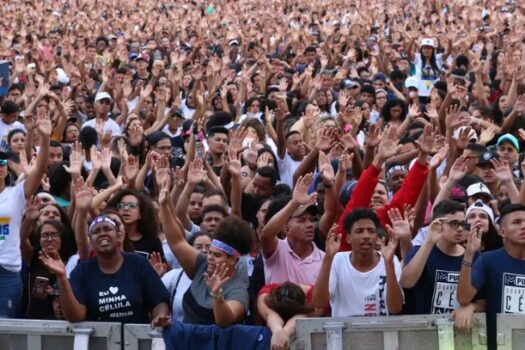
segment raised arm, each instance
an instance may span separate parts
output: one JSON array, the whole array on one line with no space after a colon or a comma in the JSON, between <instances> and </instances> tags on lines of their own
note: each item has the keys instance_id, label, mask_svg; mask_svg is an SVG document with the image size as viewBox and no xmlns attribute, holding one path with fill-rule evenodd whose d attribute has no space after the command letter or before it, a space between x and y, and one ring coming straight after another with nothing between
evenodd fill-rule
<instances>
[{"instance_id":1,"label":"raised arm","mask_svg":"<svg viewBox=\"0 0 525 350\"><path fill-rule=\"evenodd\" d=\"M24 189L25 197L28 198L35 192L40 185L42 178L46 171L49 154L50 137L52 130L52 126L51 122L44 112L39 112L37 116L37 129L40 135L40 149L36 161L36 166L31 169L24 182Z\"/></svg>"},{"instance_id":2,"label":"raised arm","mask_svg":"<svg viewBox=\"0 0 525 350\"><path fill-rule=\"evenodd\" d=\"M386 274L387 293L386 300L388 311L392 314L397 314L401 312L403 306L404 300L400 285L399 284L395 269L394 259L398 243L398 240L395 234L392 230L388 230L389 236L388 245L385 238L382 239L381 246L381 251L384 259Z\"/></svg>"},{"instance_id":3,"label":"raised arm","mask_svg":"<svg viewBox=\"0 0 525 350\"><path fill-rule=\"evenodd\" d=\"M262 231L262 251L265 258L268 258L272 256L276 249L278 244L278 235L281 231L282 227L286 224L293 213L300 205L310 205L314 203L317 197L317 193L308 194L308 190L313 182L313 174L311 173L299 178L299 179L295 187L291 201L282 209L272 217L264 227Z\"/></svg>"},{"instance_id":4,"label":"raised arm","mask_svg":"<svg viewBox=\"0 0 525 350\"><path fill-rule=\"evenodd\" d=\"M336 232L337 230L335 226L333 226L328 233L325 248L325 255L321 267L313 292L313 306L317 309L323 309L328 304L330 297L329 291L330 273L331 267L335 254L339 251L343 235Z\"/></svg>"},{"instance_id":5,"label":"raised arm","mask_svg":"<svg viewBox=\"0 0 525 350\"><path fill-rule=\"evenodd\" d=\"M191 280L195 275L195 266L199 251L191 246L185 239L184 230L181 223L175 216L171 208L170 209L169 181L163 184L159 195L160 215L161 222L163 223L164 230L169 247L179 262L181 266Z\"/></svg>"},{"instance_id":6,"label":"raised arm","mask_svg":"<svg viewBox=\"0 0 525 350\"><path fill-rule=\"evenodd\" d=\"M481 247L481 239L482 233L480 227L471 227L464 255L458 283L458 290L457 298L460 305L466 305L470 303L478 291L471 285L471 269L474 259L475 254L479 252ZM461 293L459 290L461 284Z\"/></svg>"},{"instance_id":7,"label":"raised arm","mask_svg":"<svg viewBox=\"0 0 525 350\"><path fill-rule=\"evenodd\" d=\"M203 181L205 176L205 172L202 167L203 162L199 159L196 159L190 163L188 171L187 181L176 205L174 214L181 220L181 223L186 230L191 230L192 226L192 222L187 213L189 204L189 199L191 194L193 190L199 183Z\"/></svg>"}]
</instances>

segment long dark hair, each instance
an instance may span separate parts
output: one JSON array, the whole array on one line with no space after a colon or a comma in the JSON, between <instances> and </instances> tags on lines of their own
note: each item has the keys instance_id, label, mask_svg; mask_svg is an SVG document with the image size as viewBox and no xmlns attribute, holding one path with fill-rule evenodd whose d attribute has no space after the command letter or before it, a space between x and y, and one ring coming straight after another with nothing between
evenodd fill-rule
<instances>
[{"instance_id":1,"label":"long dark hair","mask_svg":"<svg viewBox=\"0 0 525 350\"><path fill-rule=\"evenodd\" d=\"M494 250L499 249L503 247L503 241L501 236L500 236L491 220L489 218L489 224L488 231L482 234L481 243L482 251L485 252Z\"/></svg>"},{"instance_id":2,"label":"long dark hair","mask_svg":"<svg viewBox=\"0 0 525 350\"><path fill-rule=\"evenodd\" d=\"M388 100L383 107L380 113L381 118L383 119L385 123L389 122L391 118L390 111L393 108L398 106L402 108L403 110L401 114L400 115L400 120L402 121L405 119L407 111L407 106L405 102L400 99L395 98L397 99Z\"/></svg>"},{"instance_id":3,"label":"long dark hair","mask_svg":"<svg viewBox=\"0 0 525 350\"><path fill-rule=\"evenodd\" d=\"M433 46L432 49L432 53L431 55L428 59L423 55L422 48L421 46L419 53L420 51L421 59L421 71L423 72L424 69L426 65L427 60L435 74L438 76L440 75L441 71L438 66L436 60L436 50Z\"/></svg>"},{"instance_id":4,"label":"long dark hair","mask_svg":"<svg viewBox=\"0 0 525 350\"><path fill-rule=\"evenodd\" d=\"M141 192L134 190L126 190L118 192L108 203L106 207L110 208L117 209L117 205L124 196L133 196L138 199L139 204L140 218L137 222L137 231L145 237L154 237L158 238L158 233L160 232L158 219L151 198Z\"/></svg>"},{"instance_id":5,"label":"long dark hair","mask_svg":"<svg viewBox=\"0 0 525 350\"><path fill-rule=\"evenodd\" d=\"M54 227L60 234L61 242L61 247L59 253L62 261L66 262L72 255L76 253L77 248L74 236L72 231L68 230L66 226L62 222L55 220L46 220L40 225L36 228L35 234L32 238L32 244L36 253L42 249L40 242L40 237L42 230L45 225L50 225ZM33 261L38 260L38 254L33 254Z\"/></svg>"}]
</instances>

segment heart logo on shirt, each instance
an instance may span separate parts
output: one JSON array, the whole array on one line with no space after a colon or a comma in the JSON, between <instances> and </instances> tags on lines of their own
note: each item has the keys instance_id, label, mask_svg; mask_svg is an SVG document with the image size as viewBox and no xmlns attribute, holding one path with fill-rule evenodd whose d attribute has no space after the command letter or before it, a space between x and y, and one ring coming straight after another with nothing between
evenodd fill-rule
<instances>
[{"instance_id":1,"label":"heart logo on shirt","mask_svg":"<svg viewBox=\"0 0 525 350\"><path fill-rule=\"evenodd\" d=\"M110 287L109 290L114 296L118 291L119 290L118 287Z\"/></svg>"}]
</instances>

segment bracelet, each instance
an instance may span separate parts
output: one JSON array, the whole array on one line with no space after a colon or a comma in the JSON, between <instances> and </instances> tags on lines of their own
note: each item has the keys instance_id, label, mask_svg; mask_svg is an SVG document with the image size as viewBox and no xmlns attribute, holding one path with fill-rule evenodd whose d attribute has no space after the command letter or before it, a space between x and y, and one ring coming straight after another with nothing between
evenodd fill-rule
<instances>
[{"instance_id":1,"label":"bracelet","mask_svg":"<svg viewBox=\"0 0 525 350\"><path fill-rule=\"evenodd\" d=\"M335 183L334 182L336 181L331 182L330 184L328 184L325 182L323 182L325 188L328 189L334 187Z\"/></svg>"},{"instance_id":2,"label":"bracelet","mask_svg":"<svg viewBox=\"0 0 525 350\"><path fill-rule=\"evenodd\" d=\"M209 293L210 296L214 298L221 297L223 296L223 292L222 288L218 288L220 289L215 293L214 294L211 290Z\"/></svg>"},{"instance_id":3,"label":"bracelet","mask_svg":"<svg viewBox=\"0 0 525 350\"><path fill-rule=\"evenodd\" d=\"M471 262L463 261L462 264L463 266L468 267L472 267L472 263Z\"/></svg>"}]
</instances>

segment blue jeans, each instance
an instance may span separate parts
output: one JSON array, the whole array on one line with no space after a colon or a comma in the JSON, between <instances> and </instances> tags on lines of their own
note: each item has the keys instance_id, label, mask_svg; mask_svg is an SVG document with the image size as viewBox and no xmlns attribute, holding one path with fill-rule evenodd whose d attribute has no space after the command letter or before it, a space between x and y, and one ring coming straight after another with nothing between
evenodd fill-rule
<instances>
[{"instance_id":1,"label":"blue jeans","mask_svg":"<svg viewBox=\"0 0 525 350\"><path fill-rule=\"evenodd\" d=\"M20 274L16 272L9 271L0 266L0 318L16 318L20 316L20 312L22 293L22 284Z\"/></svg>"}]
</instances>

